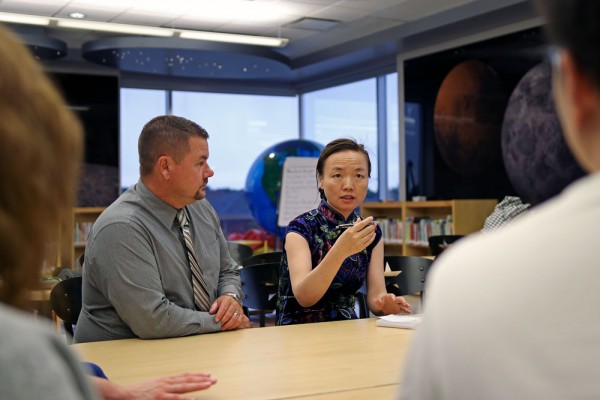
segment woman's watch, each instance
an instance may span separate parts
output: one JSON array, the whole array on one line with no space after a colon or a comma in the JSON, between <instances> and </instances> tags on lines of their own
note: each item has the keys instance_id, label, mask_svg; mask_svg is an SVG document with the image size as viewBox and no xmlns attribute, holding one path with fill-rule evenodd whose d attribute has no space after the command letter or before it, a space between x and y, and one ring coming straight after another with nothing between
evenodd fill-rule
<instances>
[{"instance_id":1,"label":"woman's watch","mask_svg":"<svg viewBox=\"0 0 600 400\"><path fill-rule=\"evenodd\" d=\"M240 306L244 305L242 303L241 297L236 294L231 292L228 292L223 294L226 295L233 297L240 305Z\"/></svg>"}]
</instances>

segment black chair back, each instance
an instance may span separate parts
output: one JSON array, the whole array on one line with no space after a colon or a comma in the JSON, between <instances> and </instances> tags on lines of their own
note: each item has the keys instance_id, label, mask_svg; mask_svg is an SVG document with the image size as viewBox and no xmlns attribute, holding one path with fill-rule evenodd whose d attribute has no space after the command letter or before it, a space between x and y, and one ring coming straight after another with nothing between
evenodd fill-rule
<instances>
[{"instance_id":1,"label":"black chair back","mask_svg":"<svg viewBox=\"0 0 600 400\"><path fill-rule=\"evenodd\" d=\"M245 297L243 303L244 307L248 309L256 310L260 317L260 326L265 326L265 314L272 312L276 308L279 279L279 262L272 262L245 266L240 269L240 274L242 283L242 287Z\"/></svg>"},{"instance_id":2,"label":"black chair back","mask_svg":"<svg viewBox=\"0 0 600 400\"><path fill-rule=\"evenodd\" d=\"M228 249L231 256L236 262L239 266L243 265L243 261L252 256L253 252L252 248L246 245L240 243L232 242L228 242Z\"/></svg>"},{"instance_id":3,"label":"black chair back","mask_svg":"<svg viewBox=\"0 0 600 400\"><path fill-rule=\"evenodd\" d=\"M370 311L368 307L367 296L367 291L366 286L364 283L363 285L356 294L356 305L358 309L358 317L362 319L363 318L369 318L370 314Z\"/></svg>"},{"instance_id":4,"label":"black chair back","mask_svg":"<svg viewBox=\"0 0 600 400\"><path fill-rule=\"evenodd\" d=\"M64 323L65 331L70 335L67 335L67 341L71 343L73 334L73 327L77 322L82 306L82 277L78 276L64 280L56 284L52 289L50 293L50 300L51 306L54 312Z\"/></svg>"},{"instance_id":5,"label":"black chair back","mask_svg":"<svg viewBox=\"0 0 600 400\"><path fill-rule=\"evenodd\" d=\"M386 278L386 288L389 293L393 293L398 296L402 296L411 294L420 293L421 301L423 301L426 278L433 260L421 257L413 256L389 256L384 256L384 265L387 264L392 271L402 271L399 275Z\"/></svg>"},{"instance_id":6,"label":"black chair back","mask_svg":"<svg viewBox=\"0 0 600 400\"><path fill-rule=\"evenodd\" d=\"M271 252L263 253L255 255L250 257L243 261L242 265L245 267L246 266L261 264L270 263L280 263L281 261L282 251L275 251Z\"/></svg>"},{"instance_id":7,"label":"black chair back","mask_svg":"<svg viewBox=\"0 0 600 400\"><path fill-rule=\"evenodd\" d=\"M452 244L464 236L462 235L435 235L428 238L429 247L431 252L433 256L437 256L443 252L447 248Z\"/></svg>"}]
</instances>

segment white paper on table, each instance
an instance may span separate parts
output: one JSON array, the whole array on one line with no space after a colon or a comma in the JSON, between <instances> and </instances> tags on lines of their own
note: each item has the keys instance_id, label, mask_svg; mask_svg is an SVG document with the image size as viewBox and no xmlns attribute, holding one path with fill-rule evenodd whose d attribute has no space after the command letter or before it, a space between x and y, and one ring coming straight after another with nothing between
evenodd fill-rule
<instances>
[{"instance_id":1,"label":"white paper on table","mask_svg":"<svg viewBox=\"0 0 600 400\"><path fill-rule=\"evenodd\" d=\"M421 322L421 317L416 315L396 314L392 314L388 315L379 317L376 323L378 326L398 328L411 329L416 329Z\"/></svg>"}]
</instances>

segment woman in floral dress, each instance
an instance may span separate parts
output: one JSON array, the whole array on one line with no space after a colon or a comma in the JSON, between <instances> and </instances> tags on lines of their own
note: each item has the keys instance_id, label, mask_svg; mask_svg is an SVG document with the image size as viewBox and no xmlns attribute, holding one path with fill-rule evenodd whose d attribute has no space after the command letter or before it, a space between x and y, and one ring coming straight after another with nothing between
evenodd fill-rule
<instances>
[{"instance_id":1,"label":"woman in floral dress","mask_svg":"<svg viewBox=\"0 0 600 400\"><path fill-rule=\"evenodd\" d=\"M402 298L386 292L383 263L384 252L381 230L370 216L363 219L355 210L361 205L367 194L371 165L368 153L363 146L350 139L338 139L329 143L321 153L316 170L318 185L322 200L318 208L303 214L291 221L287 229L281 263L276 325L282 325L352 319L358 318L355 311L356 293L366 281L367 301L370 311L377 315L403 313L410 313L410 305ZM347 227L339 226L347 223Z\"/></svg>"}]
</instances>

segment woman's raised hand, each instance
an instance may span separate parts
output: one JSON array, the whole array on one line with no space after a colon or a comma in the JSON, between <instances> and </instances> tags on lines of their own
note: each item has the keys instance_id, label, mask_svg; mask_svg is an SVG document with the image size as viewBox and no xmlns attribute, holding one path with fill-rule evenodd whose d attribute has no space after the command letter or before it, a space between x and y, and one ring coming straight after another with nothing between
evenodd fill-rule
<instances>
[{"instance_id":1,"label":"woman's raised hand","mask_svg":"<svg viewBox=\"0 0 600 400\"><path fill-rule=\"evenodd\" d=\"M351 227L346 229L337 240L334 246L337 246L339 250L348 256L358 253L368 247L374 240L376 236L376 224L371 216L361 220L360 219Z\"/></svg>"}]
</instances>

